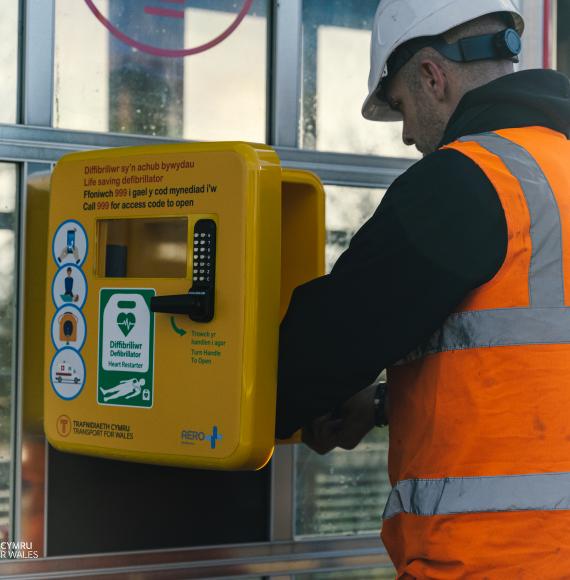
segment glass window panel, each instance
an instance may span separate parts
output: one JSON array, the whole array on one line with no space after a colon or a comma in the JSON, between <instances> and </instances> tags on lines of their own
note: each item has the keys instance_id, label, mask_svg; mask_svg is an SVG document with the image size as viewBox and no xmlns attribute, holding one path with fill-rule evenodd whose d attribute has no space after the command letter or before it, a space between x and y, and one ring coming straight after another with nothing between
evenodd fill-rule
<instances>
[{"instance_id":1,"label":"glass window panel","mask_svg":"<svg viewBox=\"0 0 570 580\"><path fill-rule=\"evenodd\" d=\"M570 0L558 0L558 35L557 40L558 52L557 54L558 70L570 76Z\"/></svg>"},{"instance_id":2,"label":"glass window panel","mask_svg":"<svg viewBox=\"0 0 570 580\"><path fill-rule=\"evenodd\" d=\"M416 148L405 146L401 139L401 123L375 123L365 120L361 115L361 107L368 93L367 84L369 71L370 33L378 0L303 0L303 99L301 127L302 148L352 153L371 154L394 157L420 158Z\"/></svg>"},{"instance_id":3,"label":"glass window panel","mask_svg":"<svg viewBox=\"0 0 570 580\"><path fill-rule=\"evenodd\" d=\"M84 3L73 0L56 0L54 125L61 128L144 134L207 140L236 139L263 142L266 137L266 123L268 0L254 0L242 21L231 31L242 9L246 10L251 0L177 0L168 5L158 0L90 0ZM196 54L185 56L181 53L187 49L207 46L220 37L220 42ZM112 34L94 14L89 3L117 34Z\"/></svg>"},{"instance_id":4,"label":"glass window panel","mask_svg":"<svg viewBox=\"0 0 570 580\"><path fill-rule=\"evenodd\" d=\"M3 2L2 7L2 16L0 19L0 77L2 81L0 84L0 102L2 105L0 108L0 122L5 123L17 123L18 71L18 30L19 2L15 1L10 2Z\"/></svg>"},{"instance_id":5,"label":"glass window panel","mask_svg":"<svg viewBox=\"0 0 570 580\"><path fill-rule=\"evenodd\" d=\"M296 512L295 531L298 536L353 534L370 532L377 533L380 526L380 517L390 489L387 474L387 429L374 429L354 451L335 450L325 456L319 456L303 445L296 446ZM381 190L332 186L327 186L327 266L329 270L339 256L346 248L353 234L375 210L385 192Z\"/></svg>"},{"instance_id":6,"label":"glass window panel","mask_svg":"<svg viewBox=\"0 0 570 580\"><path fill-rule=\"evenodd\" d=\"M335 535L367 533L379 533L382 512L390 490L387 474L387 451L388 445L386 429L374 429L361 443L357 448L351 451L335 450L325 456L318 455L305 446L296 446L296 536Z\"/></svg>"},{"instance_id":7,"label":"glass window panel","mask_svg":"<svg viewBox=\"0 0 570 580\"><path fill-rule=\"evenodd\" d=\"M378 206L386 190L379 189L371 190L362 188L350 187L326 186L326 217L327 235L326 258L327 272L330 270L343 251L347 248L351 238L364 223L374 212Z\"/></svg>"},{"instance_id":8,"label":"glass window panel","mask_svg":"<svg viewBox=\"0 0 570 580\"><path fill-rule=\"evenodd\" d=\"M0 539L4 540L8 539L10 528L9 508L11 491L10 472L12 423L11 419L14 378L14 350L16 342L15 331L15 306L16 284L15 275L16 253L16 243L15 230L17 222L15 208L17 185L17 166L12 164L0 163Z\"/></svg>"}]
</instances>

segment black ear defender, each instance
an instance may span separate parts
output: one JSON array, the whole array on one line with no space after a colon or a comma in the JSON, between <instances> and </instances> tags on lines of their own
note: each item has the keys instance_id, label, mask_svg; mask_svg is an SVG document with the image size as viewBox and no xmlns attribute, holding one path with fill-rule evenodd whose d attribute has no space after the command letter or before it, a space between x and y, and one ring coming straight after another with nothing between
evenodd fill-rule
<instances>
[{"instance_id":1,"label":"black ear defender","mask_svg":"<svg viewBox=\"0 0 570 580\"><path fill-rule=\"evenodd\" d=\"M378 89L379 98L382 98L383 91L396 74L419 50L429 47L433 48L446 58L455 62L464 63L487 60L510 60L515 63L519 62L519 55L522 49L522 42L521 37L515 29L509 27L499 32L465 38L453 43L447 43L443 35L423 37L410 40L396 49L387 61L387 74Z\"/></svg>"},{"instance_id":2,"label":"black ear defender","mask_svg":"<svg viewBox=\"0 0 570 580\"><path fill-rule=\"evenodd\" d=\"M520 36L516 30L510 28L495 35L495 41L498 52L504 56L504 58L508 58L513 60L513 62L519 62L518 57L522 50L522 41Z\"/></svg>"}]
</instances>

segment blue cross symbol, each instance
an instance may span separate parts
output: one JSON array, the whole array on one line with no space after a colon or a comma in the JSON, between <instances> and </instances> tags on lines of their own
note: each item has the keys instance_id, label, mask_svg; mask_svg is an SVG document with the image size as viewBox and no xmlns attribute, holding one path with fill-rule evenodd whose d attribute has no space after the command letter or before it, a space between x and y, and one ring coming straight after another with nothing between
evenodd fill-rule
<instances>
[{"instance_id":1,"label":"blue cross symbol","mask_svg":"<svg viewBox=\"0 0 570 580\"><path fill-rule=\"evenodd\" d=\"M216 441L220 440L222 439L222 435L218 433L218 427L214 425L212 435L207 435L205 440L209 440L211 445L211 448L214 449L216 448Z\"/></svg>"}]
</instances>

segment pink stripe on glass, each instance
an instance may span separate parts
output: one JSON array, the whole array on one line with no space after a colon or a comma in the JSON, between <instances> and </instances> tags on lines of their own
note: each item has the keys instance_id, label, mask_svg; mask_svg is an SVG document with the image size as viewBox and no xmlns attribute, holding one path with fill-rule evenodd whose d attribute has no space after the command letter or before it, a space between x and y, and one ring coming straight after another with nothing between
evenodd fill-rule
<instances>
[{"instance_id":1,"label":"pink stripe on glass","mask_svg":"<svg viewBox=\"0 0 570 580\"><path fill-rule=\"evenodd\" d=\"M158 16L162 16L174 18L183 19L185 15L184 11L177 10L164 8L153 7L149 6L144 6L144 12L151 15Z\"/></svg>"}]
</instances>

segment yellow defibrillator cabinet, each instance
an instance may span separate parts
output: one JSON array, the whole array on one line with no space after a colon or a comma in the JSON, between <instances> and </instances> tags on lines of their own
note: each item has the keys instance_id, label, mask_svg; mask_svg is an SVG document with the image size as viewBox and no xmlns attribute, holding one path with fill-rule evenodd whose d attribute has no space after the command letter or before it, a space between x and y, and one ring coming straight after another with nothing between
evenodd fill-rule
<instances>
[{"instance_id":1,"label":"yellow defibrillator cabinet","mask_svg":"<svg viewBox=\"0 0 570 580\"><path fill-rule=\"evenodd\" d=\"M213 469L259 469L269 460L273 452L277 366L278 328L294 287L324 272L324 192L320 182L313 174L282 169L277 154L268 146L239 143L179 144L96 151L67 155L57 164L52 177L49 218L45 347L44 426L49 442L60 450L126 460Z\"/></svg>"}]
</instances>

